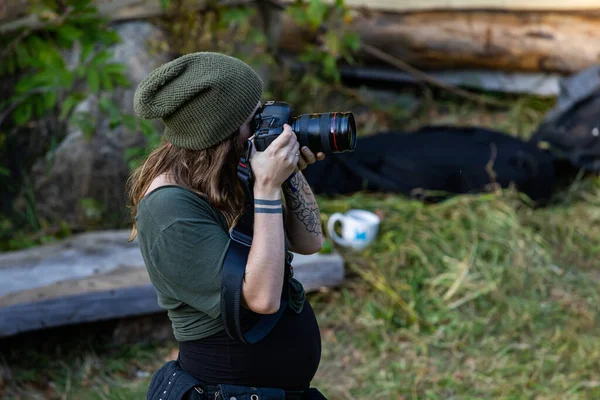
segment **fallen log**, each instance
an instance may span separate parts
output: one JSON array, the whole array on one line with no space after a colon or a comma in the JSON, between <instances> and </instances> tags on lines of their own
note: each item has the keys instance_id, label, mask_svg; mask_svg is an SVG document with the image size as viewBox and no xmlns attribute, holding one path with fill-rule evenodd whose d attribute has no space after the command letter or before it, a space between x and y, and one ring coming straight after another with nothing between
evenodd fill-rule
<instances>
[{"instance_id":1,"label":"fallen log","mask_svg":"<svg viewBox=\"0 0 600 400\"><path fill-rule=\"evenodd\" d=\"M561 10L568 11L597 9L599 8L597 0L574 0L570 1L556 0L446 0L345 0L344 4L349 7L356 8L362 8L366 7L373 10L384 10L398 12L410 12L428 10L532 10L557 11ZM325 3L330 4L334 4L336 0L320 0ZM279 0L285 3L292 3L296 0Z\"/></svg>"},{"instance_id":2,"label":"fallen log","mask_svg":"<svg viewBox=\"0 0 600 400\"><path fill-rule=\"evenodd\" d=\"M129 230L116 231L101 231L82 234L58 243L25 250L0 254L0 337L43 328L163 312L158 306L155 290L151 283L140 252L138 243L127 241ZM339 254L294 255L293 261L295 276L304 286L308 292L342 284L344 277L344 262Z\"/></svg>"},{"instance_id":3,"label":"fallen log","mask_svg":"<svg viewBox=\"0 0 600 400\"><path fill-rule=\"evenodd\" d=\"M435 11L408 13L357 12L351 29L358 33L363 43L377 48L418 68L431 69L477 68L484 69L510 71L573 73L600 62L600 11L582 13L528 12L462 11ZM314 39L306 29L294 23L289 16L284 14L279 44L279 50L295 53L303 51L306 42ZM368 63L380 63L379 59L362 50L358 58Z\"/></svg>"}]
</instances>

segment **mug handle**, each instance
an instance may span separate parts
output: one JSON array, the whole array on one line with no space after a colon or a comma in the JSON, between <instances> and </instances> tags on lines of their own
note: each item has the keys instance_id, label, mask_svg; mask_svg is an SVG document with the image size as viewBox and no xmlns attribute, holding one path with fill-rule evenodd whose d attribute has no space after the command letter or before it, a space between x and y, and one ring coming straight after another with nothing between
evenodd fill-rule
<instances>
[{"instance_id":1,"label":"mug handle","mask_svg":"<svg viewBox=\"0 0 600 400\"><path fill-rule=\"evenodd\" d=\"M330 237L337 243L344 246L348 246L351 244L342 238L335 232L334 227L335 223L339 221L342 225L345 217L342 213L333 213L329 218L327 226Z\"/></svg>"}]
</instances>

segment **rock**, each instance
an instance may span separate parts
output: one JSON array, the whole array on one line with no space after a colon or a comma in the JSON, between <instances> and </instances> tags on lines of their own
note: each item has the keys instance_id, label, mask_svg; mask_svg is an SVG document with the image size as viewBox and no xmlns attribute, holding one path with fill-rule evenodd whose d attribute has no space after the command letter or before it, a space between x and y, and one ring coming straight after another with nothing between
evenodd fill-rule
<instances>
[{"instance_id":1,"label":"rock","mask_svg":"<svg viewBox=\"0 0 600 400\"><path fill-rule=\"evenodd\" d=\"M97 118L100 115L97 96L92 95L77 106L76 111L88 111L96 121L96 130L92 138L87 139L78 127L70 126L66 137L52 153L34 165L32 183L37 203L39 216L52 221L67 221L71 226L102 228L122 226L126 219L126 199L125 186L129 173L129 169L125 156L126 149L145 145L145 140L141 132L131 132L123 125L111 131L108 118ZM164 41L164 33L148 22L127 22L115 25L115 29L121 37L122 42L114 47L114 61L126 64L127 76L131 83L130 87L117 89L112 94L112 99L123 113L133 114L133 97L135 89L140 81L156 67L167 61L167 55L154 54L150 49L151 41Z\"/></svg>"}]
</instances>

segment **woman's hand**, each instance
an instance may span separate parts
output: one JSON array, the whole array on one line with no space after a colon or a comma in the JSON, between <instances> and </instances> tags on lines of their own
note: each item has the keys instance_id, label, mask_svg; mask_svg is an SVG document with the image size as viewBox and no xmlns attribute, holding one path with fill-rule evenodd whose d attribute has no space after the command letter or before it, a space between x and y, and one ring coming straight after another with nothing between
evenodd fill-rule
<instances>
[{"instance_id":1,"label":"woman's hand","mask_svg":"<svg viewBox=\"0 0 600 400\"><path fill-rule=\"evenodd\" d=\"M315 155L307 146L303 146L300 150L300 155L295 172L303 171L309 164L313 164L317 161L321 161L325 159L325 155L323 152L319 152Z\"/></svg>"},{"instance_id":2,"label":"woman's hand","mask_svg":"<svg viewBox=\"0 0 600 400\"><path fill-rule=\"evenodd\" d=\"M299 144L295 134L289 125L284 124L284 131L262 152L257 152L253 145L250 161L251 166L255 179L255 185L267 188L275 188L279 189L283 183L295 170L299 165L299 160L301 157L299 151Z\"/></svg>"}]
</instances>

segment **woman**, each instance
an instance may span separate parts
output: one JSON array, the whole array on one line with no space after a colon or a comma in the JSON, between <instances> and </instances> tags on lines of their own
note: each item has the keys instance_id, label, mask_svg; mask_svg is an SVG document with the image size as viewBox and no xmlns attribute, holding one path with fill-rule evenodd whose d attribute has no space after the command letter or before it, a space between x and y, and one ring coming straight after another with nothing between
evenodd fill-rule
<instances>
[{"instance_id":1,"label":"woman","mask_svg":"<svg viewBox=\"0 0 600 400\"><path fill-rule=\"evenodd\" d=\"M252 152L250 163L255 180L253 191L255 207L253 241L246 262L242 293L242 327L250 328L262 314L274 314L279 309L283 286L289 284L290 304L272 330L259 343L247 344L231 339L225 332L220 316L221 272L230 241L229 232L235 225L244 205L244 191L236 176L236 169L246 141L252 136L251 121L260 104L263 82L249 66L237 59L225 55L205 52L186 55L159 67L140 83L134 96L134 109L140 117L148 119L161 118L165 125L165 142L150 154L144 163L129 179L129 197L134 223L132 237L138 236L142 253L152 282L157 291L159 305L167 310L180 350L176 366L170 365L169 374L195 378L194 389L185 395L218 397L219 384L248 387L249 393L256 388L274 388L286 393L285 398L309 398L308 389L320 361L321 346L319 328L301 285L296 280L284 281L286 245L290 251L305 254L316 253L322 245L319 211L315 198L300 171L308 165L324 158L324 153L313 154L307 147L300 148L295 135L287 124L283 132L264 152ZM149 392L162 390L156 376ZM161 398L166 399L172 383L170 377Z\"/></svg>"}]
</instances>

